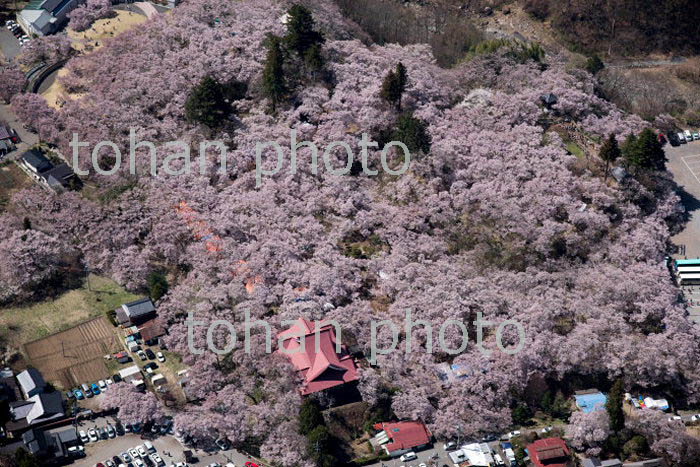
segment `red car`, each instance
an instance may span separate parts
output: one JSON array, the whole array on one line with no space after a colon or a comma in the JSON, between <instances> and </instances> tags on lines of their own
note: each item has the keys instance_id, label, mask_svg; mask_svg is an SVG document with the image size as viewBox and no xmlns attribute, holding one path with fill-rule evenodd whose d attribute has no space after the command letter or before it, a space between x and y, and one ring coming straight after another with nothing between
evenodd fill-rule
<instances>
[{"instance_id":1,"label":"red car","mask_svg":"<svg viewBox=\"0 0 700 467\"><path fill-rule=\"evenodd\" d=\"M245 463L245 467L259 467L258 464L256 464L252 462L249 461Z\"/></svg>"}]
</instances>

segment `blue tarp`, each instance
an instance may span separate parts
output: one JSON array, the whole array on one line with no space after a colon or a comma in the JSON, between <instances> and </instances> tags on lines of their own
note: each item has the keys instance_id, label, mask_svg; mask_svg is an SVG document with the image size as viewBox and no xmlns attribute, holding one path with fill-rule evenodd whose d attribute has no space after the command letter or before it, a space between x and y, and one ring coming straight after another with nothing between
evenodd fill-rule
<instances>
[{"instance_id":1,"label":"blue tarp","mask_svg":"<svg viewBox=\"0 0 700 467\"><path fill-rule=\"evenodd\" d=\"M599 410L604 410L607 400L607 396L604 394L599 392L597 393L581 395L575 395L576 405L585 413L590 413Z\"/></svg>"}]
</instances>

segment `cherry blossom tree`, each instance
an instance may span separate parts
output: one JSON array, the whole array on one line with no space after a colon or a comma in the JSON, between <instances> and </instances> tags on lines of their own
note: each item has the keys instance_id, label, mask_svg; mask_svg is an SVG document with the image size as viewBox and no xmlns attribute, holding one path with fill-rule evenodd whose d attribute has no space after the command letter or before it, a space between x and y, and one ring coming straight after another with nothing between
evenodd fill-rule
<instances>
[{"instance_id":1,"label":"cherry blossom tree","mask_svg":"<svg viewBox=\"0 0 700 467\"><path fill-rule=\"evenodd\" d=\"M145 391L139 391L132 383L123 382L112 385L109 390L105 392L100 403L101 409L106 410L119 409L118 416L121 422L126 424L141 423L146 423L163 417L164 415L162 404L152 392Z\"/></svg>"}]
</instances>

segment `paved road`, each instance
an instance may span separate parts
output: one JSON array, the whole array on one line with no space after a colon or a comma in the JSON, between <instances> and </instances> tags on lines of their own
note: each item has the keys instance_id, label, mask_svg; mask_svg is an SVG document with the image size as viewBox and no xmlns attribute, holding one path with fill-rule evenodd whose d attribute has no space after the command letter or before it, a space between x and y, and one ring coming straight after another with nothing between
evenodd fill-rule
<instances>
[{"instance_id":1,"label":"paved road","mask_svg":"<svg viewBox=\"0 0 700 467\"><path fill-rule=\"evenodd\" d=\"M18 41L12 33L5 28L4 21L0 26L0 53L8 59L12 59L20 53L21 49Z\"/></svg>"}]
</instances>

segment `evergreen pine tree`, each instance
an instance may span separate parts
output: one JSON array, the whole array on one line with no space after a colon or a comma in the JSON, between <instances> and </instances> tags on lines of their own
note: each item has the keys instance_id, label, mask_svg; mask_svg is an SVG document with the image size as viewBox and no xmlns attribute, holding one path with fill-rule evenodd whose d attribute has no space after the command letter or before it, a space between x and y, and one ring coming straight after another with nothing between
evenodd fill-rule
<instances>
[{"instance_id":1,"label":"evergreen pine tree","mask_svg":"<svg viewBox=\"0 0 700 467\"><path fill-rule=\"evenodd\" d=\"M195 122L203 124L213 128L217 126L227 115L231 110L230 104L225 97L223 88L219 82L210 76L207 76L191 91L185 104L185 117L191 122Z\"/></svg>"},{"instance_id":2,"label":"evergreen pine tree","mask_svg":"<svg viewBox=\"0 0 700 467\"><path fill-rule=\"evenodd\" d=\"M610 164L616 161L621 155L621 151L616 138L612 133L601 147L599 154L600 158L606 163L605 170L605 179L607 179L609 172L609 168Z\"/></svg>"},{"instance_id":3,"label":"evergreen pine tree","mask_svg":"<svg viewBox=\"0 0 700 467\"><path fill-rule=\"evenodd\" d=\"M315 46L320 46L324 41L322 34L315 30L315 22L311 13L306 7L297 4L291 7L288 13L287 28L287 33L284 39L286 44L289 49L295 51L300 57L305 58L308 50Z\"/></svg>"},{"instance_id":4,"label":"evergreen pine tree","mask_svg":"<svg viewBox=\"0 0 700 467\"><path fill-rule=\"evenodd\" d=\"M610 421L610 429L615 432L621 431L625 425L625 420L623 408L624 392L624 384L622 379L616 380L611 389L606 404L606 409L608 413Z\"/></svg>"},{"instance_id":5,"label":"evergreen pine tree","mask_svg":"<svg viewBox=\"0 0 700 467\"><path fill-rule=\"evenodd\" d=\"M277 106L282 100L287 91L286 80L284 74L284 53L281 46L281 40L278 36L271 35L268 39L267 44L268 50L265 65L263 72L263 94L271 100L273 113L277 108Z\"/></svg>"}]
</instances>

